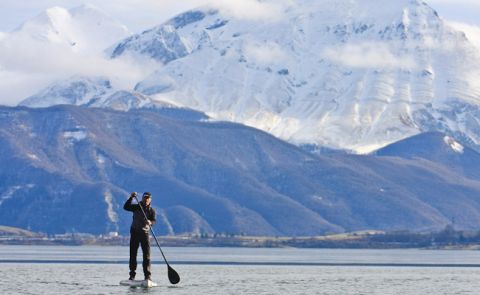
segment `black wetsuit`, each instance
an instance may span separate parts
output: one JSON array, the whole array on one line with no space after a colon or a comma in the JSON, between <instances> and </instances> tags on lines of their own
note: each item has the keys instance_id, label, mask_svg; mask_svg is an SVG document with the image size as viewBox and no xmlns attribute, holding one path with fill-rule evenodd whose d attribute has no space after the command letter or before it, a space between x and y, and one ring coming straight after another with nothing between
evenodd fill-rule
<instances>
[{"instance_id":1,"label":"black wetsuit","mask_svg":"<svg viewBox=\"0 0 480 295\"><path fill-rule=\"evenodd\" d=\"M130 261L129 259L130 277L134 278L136 274L137 262L137 253L140 244L142 248L143 258L143 270L145 279L150 278L151 273L150 252L149 227L146 221L139 204L132 204L133 199L131 196L124 205L125 210L133 212L133 219L130 230ZM156 221L156 214L154 209L150 206L146 206L140 202L141 205L148 219L152 222L152 227Z\"/></svg>"}]
</instances>

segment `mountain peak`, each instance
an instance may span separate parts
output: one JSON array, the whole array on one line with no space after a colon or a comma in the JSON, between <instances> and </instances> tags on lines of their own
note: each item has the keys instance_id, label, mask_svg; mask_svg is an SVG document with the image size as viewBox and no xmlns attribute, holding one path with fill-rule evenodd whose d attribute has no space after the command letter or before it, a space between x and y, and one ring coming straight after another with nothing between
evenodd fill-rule
<instances>
[{"instance_id":1,"label":"mountain peak","mask_svg":"<svg viewBox=\"0 0 480 295\"><path fill-rule=\"evenodd\" d=\"M104 14L106 14L105 12L93 4L89 3L84 3L80 5L71 9L71 11L92 11Z\"/></svg>"},{"instance_id":2,"label":"mountain peak","mask_svg":"<svg viewBox=\"0 0 480 295\"><path fill-rule=\"evenodd\" d=\"M113 89L108 79L101 77L89 77L75 76L66 80L55 82L37 94L27 98L20 103L19 106L38 107L46 107L54 105L66 104L79 105L84 105L89 103L93 103L97 100L107 95L113 91Z\"/></svg>"},{"instance_id":3,"label":"mountain peak","mask_svg":"<svg viewBox=\"0 0 480 295\"><path fill-rule=\"evenodd\" d=\"M284 10L285 16L281 21L253 22L223 15L221 11L211 14L193 10L177 17L156 28L156 35L151 30L122 41L112 56L116 57L128 51L163 61L167 65L137 84L135 89L148 95L167 96L181 106L193 106L219 120L231 120L259 128L296 144L311 143L327 147L367 152L403 138L428 130L455 133L458 125L453 124L441 125L440 120L453 114L445 111L458 101L478 105L478 100L473 99L480 90L476 84L470 83L469 75L477 73L480 66L480 56L469 48L468 42L445 25L436 12L423 1L411 0L383 1L326 0L316 1L307 0L294 3Z\"/></svg>"},{"instance_id":4,"label":"mountain peak","mask_svg":"<svg viewBox=\"0 0 480 295\"><path fill-rule=\"evenodd\" d=\"M233 121L256 127L295 144L309 144L366 153L402 139L427 131L459 135L460 142L471 141L471 146L480 145L478 138L480 127L476 119L480 111L480 85L471 81L480 74L480 55L461 34L446 26L436 12L423 1L415 0L317 0L301 0L283 5L281 11L284 15L280 21L267 19L256 21L230 15L220 8L216 10L209 7L187 11L156 27L124 39L113 46L110 56L116 58L125 55L156 60L165 65L135 85L134 90L156 99L207 113L212 119ZM275 1L261 1L260 6Z\"/></svg>"},{"instance_id":5,"label":"mountain peak","mask_svg":"<svg viewBox=\"0 0 480 295\"><path fill-rule=\"evenodd\" d=\"M46 9L44 13L40 14L40 16L44 15L51 19L55 19L60 18L70 17L70 12L66 9L62 7L58 6L56 6Z\"/></svg>"},{"instance_id":6,"label":"mountain peak","mask_svg":"<svg viewBox=\"0 0 480 295\"><path fill-rule=\"evenodd\" d=\"M76 52L91 52L100 53L108 46L115 42L124 38L130 34L127 28L93 5L86 4L72 9L68 9L58 6L52 7L47 9L42 13L24 23L10 35L19 36L26 42L33 40L43 42L46 44L60 44Z\"/></svg>"},{"instance_id":7,"label":"mountain peak","mask_svg":"<svg viewBox=\"0 0 480 295\"><path fill-rule=\"evenodd\" d=\"M440 132L425 132L399 141L391 144L373 153L376 155L383 156L397 156L405 158L423 158L435 161L440 162L449 158L468 157L474 154L480 161L480 154L468 147L463 145L451 135L446 135Z\"/></svg>"}]
</instances>

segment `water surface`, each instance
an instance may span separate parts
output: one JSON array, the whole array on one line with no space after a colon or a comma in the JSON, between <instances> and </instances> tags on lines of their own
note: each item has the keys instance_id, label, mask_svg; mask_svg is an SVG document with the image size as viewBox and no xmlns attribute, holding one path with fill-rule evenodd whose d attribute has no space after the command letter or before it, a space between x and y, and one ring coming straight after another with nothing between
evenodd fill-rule
<instances>
[{"instance_id":1,"label":"water surface","mask_svg":"<svg viewBox=\"0 0 480 295\"><path fill-rule=\"evenodd\" d=\"M140 293L161 294L302 294L479 294L480 282L480 252L476 251L375 250L284 249L204 248L164 248L165 253L181 276L182 280L178 286L170 285L167 278L167 268L161 261L161 255L154 252L153 278L160 286L150 289L132 288L118 285L119 281L128 278L128 247L69 246L0 246L0 280L0 294L136 294ZM345 264L379 264L376 266L346 266ZM188 264L197 262L202 263L214 262L218 264ZM4 262L15 259L16 263ZM419 263L428 267L418 267Z\"/></svg>"}]
</instances>

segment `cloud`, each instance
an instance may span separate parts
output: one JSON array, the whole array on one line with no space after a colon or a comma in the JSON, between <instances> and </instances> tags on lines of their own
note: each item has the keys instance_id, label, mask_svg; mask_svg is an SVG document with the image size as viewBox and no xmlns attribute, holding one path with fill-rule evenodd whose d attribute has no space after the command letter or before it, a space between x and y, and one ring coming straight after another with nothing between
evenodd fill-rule
<instances>
[{"instance_id":1,"label":"cloud","mask_svg":"<svg viewBox=\"0 0 480 295\"><path fill-rule=\"evenodd\" d=\"M453 29L464 32L467 37L471 43L479 49L480 49L480 26L477 26L459 22L447 22L447 24L453 28Z\"/></svg>"},{"instance_id":2,"label":"cloud","mask_svg":"<svg viewBox=\"0 0 480 295\"><path fill-rule=\"evenodd\" d=\"M428 0L428 3L432 5L439 4L446 4L461 5L468 4L473 5L480 6L480 4L478 0Z\"/></svg>"},{"instance_id":3,"label":"cloud","mask_svg":"<svg viewBox=\"0 0 480 295\"><path fill-rule=\"evenodd\" d=\"M442 18L449 21L454 21L473 24L480 25L478 16L480 13L480 1L476 0L428 0L428 4L437 11Z\"/></svg>"},{"instance_id":4,"label":"cloud","mask_svg":"<svg viewBox=\"0 0 480 295\"><path fill-rule=\"evenodd\" d=\"M260 43L258 42L249 42L244 45L244 50L247 60L252 60L259 64L268 65L279 61L280 60L284 60L288 58L288 56L281 47L277 43L271 42Z\"/></svg>"},{"instance_id":5,"label":"cloud","mask_svg":"<svg viewBox=\"0 0 480 295\"><path fill-rule=\"evenodd\" d=\"M167 9L173 12L180 13L186 10L204 6L213 7L211 8L218 9L223 14L238 19L254 21L262 20L271 21L278 21L281 17L286 3L292 3L292 0L271 0L267 1L251 0L194 0L172 1L165 1L149 0L148 4L163 10Z\"/></svg>"},{"instance_id":6,"label":"cloud","mask_svg":"<svg viewBox=\"0 0 480 295\"><path fill-rule=\"evenodd\" d=\"M387 44L378 42L362 42L364 43L348 44L340 46L330 47L323 50L322 55L323 57L336 63L342 64L349 67L364 68L396 68L409 69L415 67L415 63L412 57L395 55Z\"/></svg>"},{"instance_id":7,"label":"cloud","mask_svg":"<svg viewBox=\"0 0 480 295\"><path fill-rule=\"evenodd\" d=\"M287 1L267 1L261 2L257 0L215 0L217 1L212 1L209 4L219 9L222 13L238 19L241 19L254 21L258 20L275 21L280 20L283 12L284 5Z\"/></svg>"},{"instance_id":8,"label":"cloud","mask_svg":"<svg viewBox=\"0 0 480 295\"><path fill-rule=\"evenodd\" d=\"M26 38L8 37L0 41L0 105L15 105L28 96L34 94L54 81L68 78L75 75L98 76L110 78L114 87L129 89L133 87L135 83L159 67L160 65L150 60L134 60L128 56L118 59L109 59L100 53L94 54L85 54L76 53L60 44L49 43Z\"/></svg>"},{"instance_id":9,"label":"cloud","mask_svg":"<svg viewBox=\"0 0 480 295\"><path fill-rule=\"evenodd\" d=\"M283 6L287 3L293 3L295 0L270 0L266 1L250 0L135 0L41 0L29 1L25 5L25 1L11 0L1 0L0 19L0 31L10 31L17 27L23 22L34 17L46 9L55 6L70 8L78 6L86 2L98 7L125 25L133 32L139 32L157 25L159 25L172 17L188 10L203 6L210 6L218 9L226 15L237 18L251 20L277 20L281 17Z\"/></svg>"},{"instance_id":10,"label":"cloud","mask_svg":"<svg viewBox=\"0 0 480 295\"><path fill-rule=\"evenodd\" d=\"M93 4L124 24L132 31L138 32L160 24L175 15L189 9L206 4L211 1L205 0L102 0L41 0L29 1L7 0L1 0L0 19L0 31L10 31L16 28L23 22L36 16L43 11L49 8L56 6L67 8L72 8L86 3Z\"/></svg>"}]
</instances>

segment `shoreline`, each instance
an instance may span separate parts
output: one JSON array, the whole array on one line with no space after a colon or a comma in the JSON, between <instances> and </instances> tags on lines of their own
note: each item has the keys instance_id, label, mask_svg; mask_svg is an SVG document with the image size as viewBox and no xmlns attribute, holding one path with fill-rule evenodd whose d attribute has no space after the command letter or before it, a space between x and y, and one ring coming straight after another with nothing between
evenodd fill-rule
<instances>
[{"instance_id":1,"label":"shoreline","mask_svg":"<svg viewBox=\"0 0 480 295\"><path fill-rule=\"evenodd\" d=\"M178 236L159 236L158 238L162 247L216 247L223 248L227 247L250 248L283 248L328 249L414 249L437 250L466 250L475 251L480 250L480 243L469 241L460 242L447 240L439 242L422 239L403 241L394 240L385 238L385 234L350 235L345 235L340 238L336 235L332 236L308 237L256 237L242 236L220 237ZM63 246L86 246L90 245L99 246L129 246L129 236L103 237L81 237L74 235L70 236L61 238L35 237L0 237L0 245Z\"/></svg>"}]
</instances>

